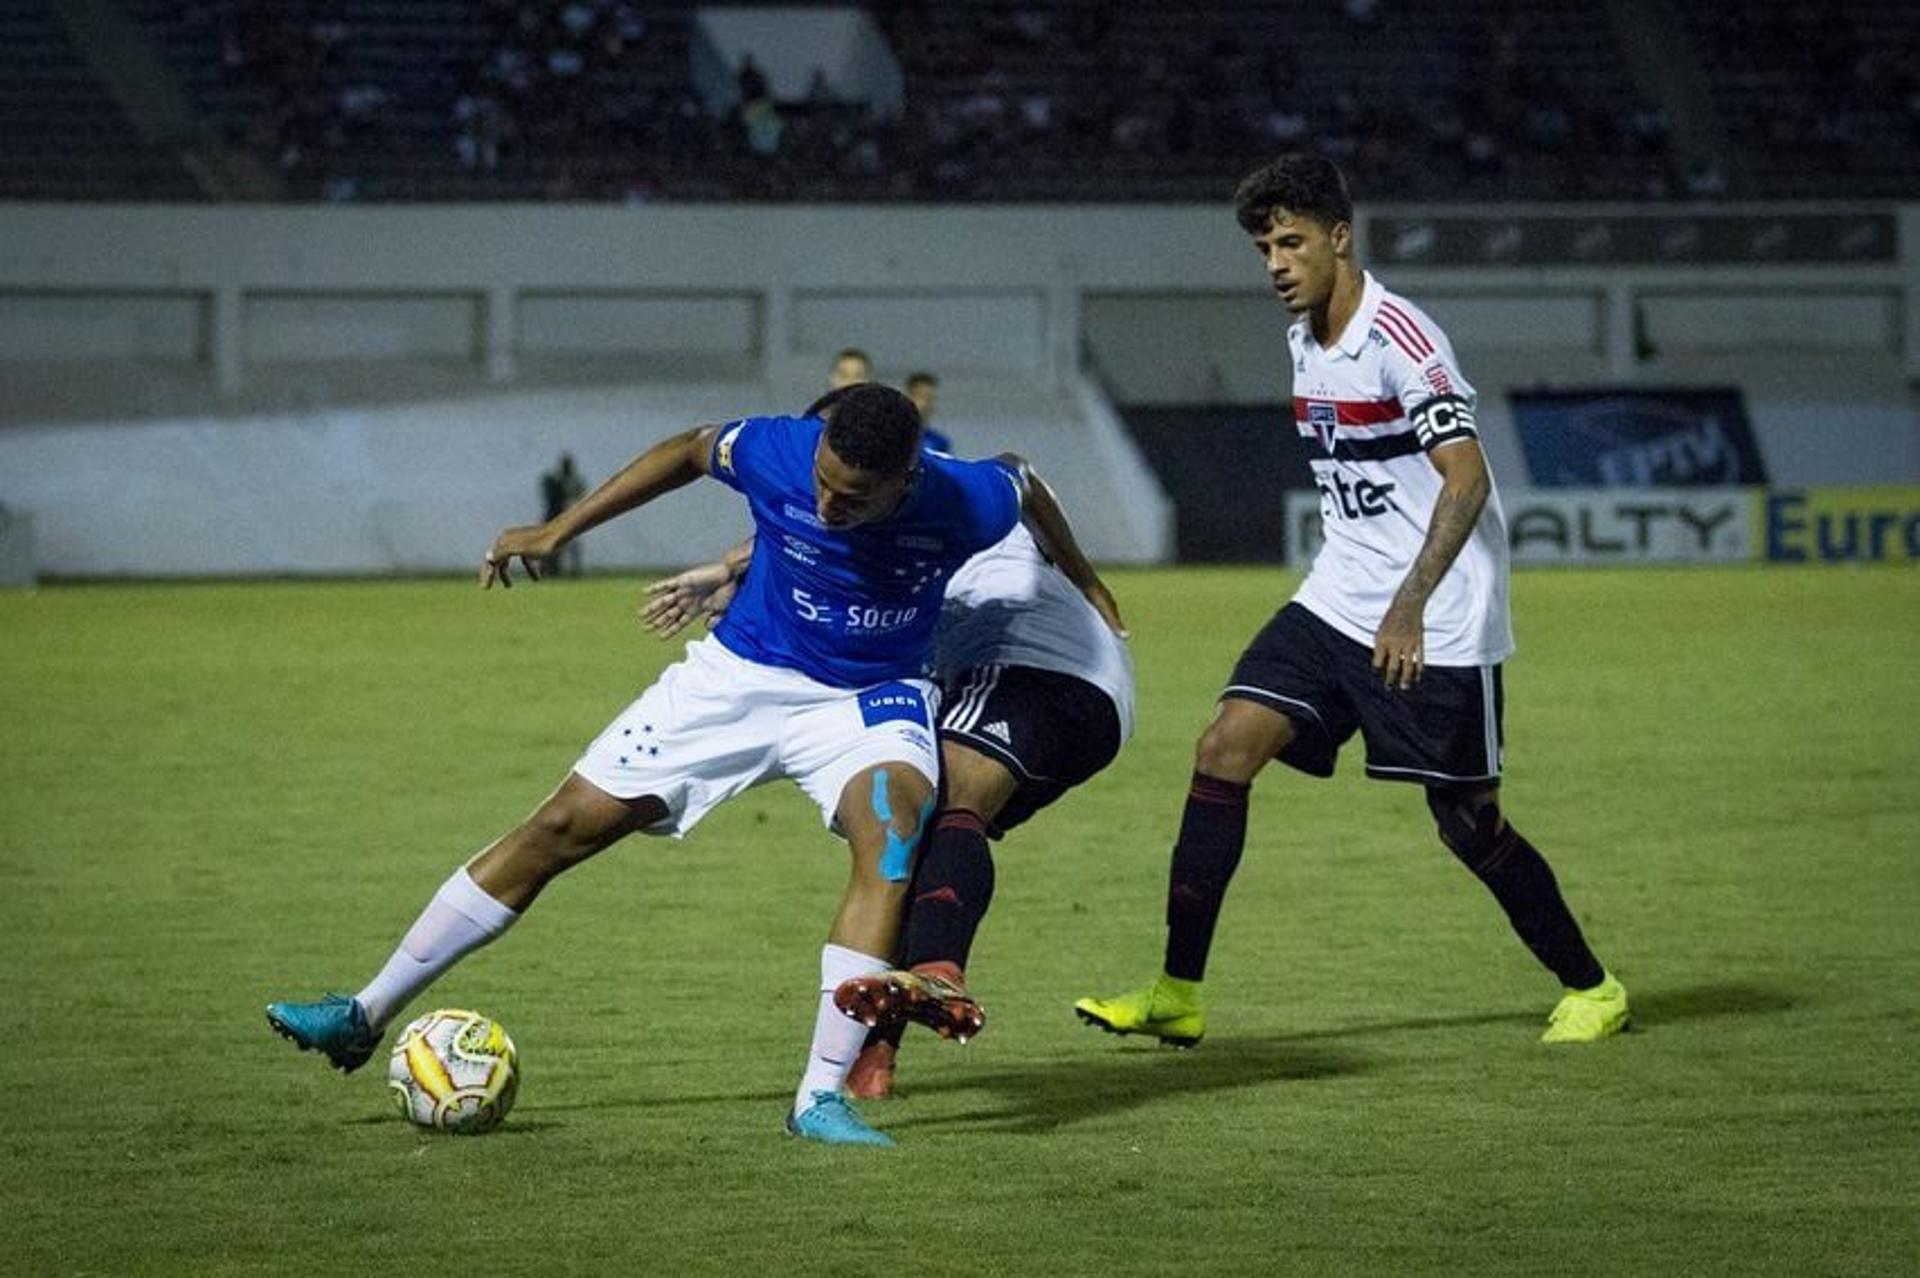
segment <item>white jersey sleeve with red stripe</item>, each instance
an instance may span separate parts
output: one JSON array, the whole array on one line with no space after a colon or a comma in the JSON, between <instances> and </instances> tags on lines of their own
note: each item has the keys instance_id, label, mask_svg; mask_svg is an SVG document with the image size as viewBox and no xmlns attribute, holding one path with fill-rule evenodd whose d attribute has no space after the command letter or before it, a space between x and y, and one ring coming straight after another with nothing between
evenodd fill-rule
<instances>
[{"instance_id":1,"label":"white jersey sleeve with red stripe","mask_svg":"<svg viewBox=\"0 0 1920 1278\"><path fill-rule=\"evenodd\" d=\"M1331 346L1321 347L1304 318L1290 329L1296 427L1306 444L1321 497L1325 541L1295 599L1347 636L1370 646L1392 599L1422 548L1442 481L1427 452L1476 438L1475 396L1443 331L1415 305L1389 292L1367 273L1361 305ZM1427 664L1439 666L1491 666L1511 655L1513 644L1508 606L1508 553L1503 512L1496 491L1491 493L1476 528L1428 602L1425 615Z\"/></svg>"}]
</instances>

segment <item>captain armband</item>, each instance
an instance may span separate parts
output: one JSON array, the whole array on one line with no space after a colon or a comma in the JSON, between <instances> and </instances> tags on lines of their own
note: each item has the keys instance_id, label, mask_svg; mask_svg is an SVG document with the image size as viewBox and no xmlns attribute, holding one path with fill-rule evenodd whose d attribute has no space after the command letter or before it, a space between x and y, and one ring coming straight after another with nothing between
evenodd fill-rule
<instances>
[{"instance_id":1,"label":"captain armband","mask_svg":"<svg viewBox=\"0 0 1920 1278\"><path fill-rule=\"evenodd\" d=\"M1427 450L1457 439L1477 438L1476 420L1472 403L1464 397L1447 394L1429 398L1411 410L1410 415L1420 447Z\"/></svg>"}]
</instances>

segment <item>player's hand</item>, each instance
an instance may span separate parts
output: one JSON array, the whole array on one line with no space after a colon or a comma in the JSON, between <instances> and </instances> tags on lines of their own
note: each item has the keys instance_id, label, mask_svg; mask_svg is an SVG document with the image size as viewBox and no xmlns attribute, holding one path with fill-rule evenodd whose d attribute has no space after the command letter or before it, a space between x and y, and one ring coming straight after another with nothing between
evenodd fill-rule
<instances>
[{"instance_id":1,"label":"player's hand","mask_svg":"<svg viewBox=\"0 0 1920 1278\"><path fill-rule=\"evenodd\" d=\"M1387 687L1408 690L1418 682L1424 670L1423 636L1424 632L1423 609L1409 607L1396 600L1388 610L1376 635L1372 656L1372 667L1379 673Z\"/></svg>"},{"instance_id":2,"label":"player's hand","mask_svg":"<svg viewBox=\"0 0 1920 1278\"><path fill-rule=\"evenodd\" d=\"M1097 577L1081 588L1083 594L1118 638L1126 639L1131 636L1122 619L1115 599L1103 582Z\"/></svg>"},{"instance_id":3,"label":"player's hand","mask_svg":"<svg viewBox=\"0 0 1920 1278\"><path fill-rule=\"evenodd\" d=\"M676 634L698 617L705 616L710 627L723 614L737 590L737 584L725 563L708 563L685 571L673 577L652 583L646 588L645 597L637 610L638 619L645 630L663 639Z\"/></svg>"},{"instance_id":4,"label":"player's hand","mask_svg":"<svg viewBox=\"0 0 1920 1278\"><path fill-rule=\"evenodd\" d=\"M504 588L511 588L511 564L518 557L530 580L539 580L541 563L553 557L559 549L559 541L546 524L511 527L501 532L484 558L479 573L479 583L484 590L497 581Z\"/></svg>"}]
</instances>

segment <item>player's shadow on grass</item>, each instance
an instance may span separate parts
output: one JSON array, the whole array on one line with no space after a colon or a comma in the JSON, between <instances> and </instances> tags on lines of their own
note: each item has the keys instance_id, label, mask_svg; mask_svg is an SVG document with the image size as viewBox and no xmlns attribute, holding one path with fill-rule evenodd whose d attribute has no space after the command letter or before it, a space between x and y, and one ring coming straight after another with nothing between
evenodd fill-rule
<instances>
[{"instance_id":1,"label":"player's shadow on grass","mask_svg":"<svg viewBox=\"0 0 1920 1278\"><path fill-rule=\"evenodd\" d=\"M499 1127L488 1133L489 1137L529 1134L566 1126L565 1120L510 1118ZM389 1113L341 1120L340 1127L372 1126L393 1127L399 1121L396 1115ZM420 1131L421 1140L431 1142L454 1138L449 1134Z\"/></svg>"},{"instance_id":2,"label":"player's shadow on grass","mask_svg":"<svg viewBox=\"0 0 1920 1278\"><path fill-rule=\"evenodd\" d=\"M1631 994L1633 1016L1637 1028L1649 1028L1672 1022L1727 1016L1750 1016L1783 1012L1799 1006L1800 1000L1784 990L1746 983L1710 983L1669 989L1653 989Z\"/></svg>"},{"instance_id":3,"label":"player's shadow on grass","mask_svg":"<svg viewBox=\"0 0 1920 1278\"><path fill-rule=\"evenodd\" d=\"M1153 1101L1284 1082L1307 1083L1368 1072L1374 1065L1369 1057L1353 1051L1316 1045L1302 1046L1302 1035L1273 1035L1260 1037L1223 1039L1191 1052L1176 1051L1154 1044L999 1068L934 1082L902 1085L903 1096L983 1091L997 1095L997 1104L939 1116L913 1117L904 1114L885 1123L889 1130L946 1128L1036 1134L1133 1109Z\"/></svg>"},{"instance_id":4,"label":"player's shadow on grass","mask_svg":"<svg viewBox=\"0 0 1920 1278\"><path fill-rule=\"evenodd\" d=\"M1381 1060L1340 1044L1439 1030L1512 1025L1536 1035L1545 1021L1538 1009L1348 1023L1255 1037L1216 1033L1200 1049L1181 1053L1140 1038L1121 1045L1090 1033L1086 1052L935 1079L902 1083L903 1098L965 1092L998 1093L1001 1104L937 1117L911 1117L904 1112L886 1122L887 1129L919 1127L1042 1133L1165 1098L1285 1082L1307 1083L1380 1069ZM1703 1018L1771 1014L1794 1009L1800 1000L1782 990L1745 983L1715 983L1646 991L1633 997L1636 1024L1644 1029ZM787 1099L791 1091L779 1089L661 1096L542 1106L542 1112L615 1107L672 1108ZM929 1041L921 1041L915 1050L939 1050Z\"/></svg>"},{"instance_id":5,"label":"player's shadow on grass","mask_svg":"<svg viewBox=\"0 0 1920 1278\"><path fill-rule=\"evenodd\" d=\"M945 1127L1038 1133L1139 1106L1157 1099L1284 1082L1303 1082L1361 1073L1373 1067L1370 1058L1350 1050L1302 1043L1310 1034L1223 1039L1193 1052L1180 1052L1151 1043L1117 1048L1109 1044L1090 1045L1104 1049L997 1068L938 1081L918 1082L901 1090L906 1097L981 1091L1000 1095L1001 1105L935 1118L890 1117L887 1126ZM597 1102L544 1109L592 1108L631 1104L653 1109L787 1099L790 1090L652 1097L632 1102ZM933 1051L931 1042L917 1046Z\"/></svg>"}]
</instances>

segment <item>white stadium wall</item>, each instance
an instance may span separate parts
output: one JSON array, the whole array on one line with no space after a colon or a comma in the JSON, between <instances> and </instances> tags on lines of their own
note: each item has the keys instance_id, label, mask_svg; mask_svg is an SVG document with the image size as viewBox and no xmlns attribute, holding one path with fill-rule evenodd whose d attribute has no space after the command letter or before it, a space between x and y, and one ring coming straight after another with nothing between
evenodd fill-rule
<instances>
[{"instance_id":1,"label":"white stadium wall","mask_svg":"<svg viewBox=\"0 0 1920 1278\"><path fill-rule=\"evenodd\" d=\"M1100 558L1139 563L1171 554L1167 505L1109 403L1281 403L1289 393L1282 313L1226 209L1160 206L934 208L677 206L287 207L0 206L0 504L34 516L41 571L65 575L436 570L464 567L500 523L534 515L535 476L568 447L591 475L606 472L659 435L702 420L796 407L818 391L828 357L844 344L868 348L889 380L924 365L944 376L942 421L964 451L1022 450L1057 479ZM1362 213L1362 258L1446 326L1481 393L1488 448L1510 491L1524 476L1505 392L1535 387L1739 386L1776 484L1831 485L1920 481L1920 438L1912 386L1920 377L1920 213L1876 213L1899 242L1882 255L1757 265L1446 261L1407 209ZM725 494L677 494L654 513L598 533L589 554L601 566L666 565L712 550L738 530ZM1475 210L1443 210L1435 223L1462 222Z\"/></svg>"}]
</instances>

